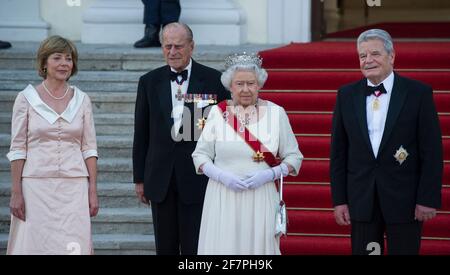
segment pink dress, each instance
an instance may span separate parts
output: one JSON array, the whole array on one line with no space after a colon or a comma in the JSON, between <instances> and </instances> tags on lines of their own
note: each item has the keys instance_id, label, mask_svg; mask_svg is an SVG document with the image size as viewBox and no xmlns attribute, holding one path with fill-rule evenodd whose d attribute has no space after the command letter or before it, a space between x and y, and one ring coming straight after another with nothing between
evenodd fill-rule
<instances>
[{"instance_id":1,"label":"pink dress","mask_svg":"<svg viewBox=\"0 0 450 275\"><path fill-rule=\"evenodd\" d=\"M33 86L29 85L17 95L13 109L11 132L11 144L10 151L7 155L9 160L26 159L22 175L22 186L25 203L26 222L22 221L11 215L11 222L7 254L92 254L91 223L89 212L88 191L88 172L85 162L87 158L98 157L96 139L91 102L87 94L73 86L74 95L64 112L60 115L43 102Z\"/></svg>"}]
</instances>

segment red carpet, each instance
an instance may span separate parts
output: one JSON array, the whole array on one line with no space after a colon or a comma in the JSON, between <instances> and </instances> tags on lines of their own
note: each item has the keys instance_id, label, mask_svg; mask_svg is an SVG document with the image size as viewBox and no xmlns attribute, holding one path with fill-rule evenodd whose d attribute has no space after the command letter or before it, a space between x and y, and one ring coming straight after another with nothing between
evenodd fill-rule
<instances>
[{"instance_id":1,"label":"red carpet","mask_svg":"<svg viewBox=\"0 0 450 275\"><path fill-rule=\"evenodd\" d=\"M450 22L387 22L385 23L381 23L365 26L337 32L326 35L326 38L357 38L359 34L366 30L375 28L380 29L386 30L394 38L450 38Z\"/></svg>"},{"instance_id":2,"label":"red carpet","mask_svg":"<svg viewBox=\"0 0 450 275\"><path fill-rule=\"evenodd\" d=\"M289 117L294 133L311 134L330 134L331 130L332 120L332 113L328 114L289 114ZM450 114L446 114L439 117L441 126L442 134L445 136L450 136L450 128L445 126L450 126Z\"/></svg>"},{"instance_id":3,"label":"red carpet","mask_svg":"<svg viewBox=\"0 0 450 275\"><path fill-rule=\"evenodd\" d=\"M356 42L316 42L314 43L292 43L286 46L280 48L264 51L260 53L263 58L263 64L264 68L279 69L359 69L359 64L358 57L356 53ZM400 69L450 69L450 42L398 42L393 45L396 52L395 68ZM442 54L436 54L437 51Z\"/></svg>"},{"instance_id":4,"label":"red carpet","mask_svg":"<svg viewBox=\"0 0 450 275\"><path fill-rule=\"evenodd\" d=\"M301 110L304 112L311 112L316 111L327 112L333 110L336 98L336 91L319 92L281 92L264 92L263 97L266 99L276 103L281 106L287 111L294 111ZM436 106L438 112L443 113L450 113L450 93L434 93L434 98Z\"/></svg>"},{"instance_id":5,"label":"red carpet","mask_svg":"<svg viewBox=\"0 0 450 275\"><path fill-rule=\"evenodd\" d=\"M350 238L346 237L308 236L290 236L287 238L281 238L281 245L283 248L283 253L289 255L347 255L351 254ZM426 255L448 255L450 250L450 241L423 239L421 247L421 254Z\"/></svg>"},{"instance_id":6,"label":"red carpet","mask_svg":"<svg viewBox=\"0 0 450 275\"><path fill-rule=\"evenodd\" d=\"M297 136L297 140L301 147L300 149L302 153L310 158L328 158L330 154L330 137L324 136L326 137L316 136ZM450 159L450 139L447 138L443 140L444 159Z\"/></svg>"},{"instance_id":7,"label":"red carpet","mask_svg":"<svg viewBox=\"0 0 450 275\"><path fill-rule=\"evenodd\" d=\"M289 235L281 240L282 254L309 254L330 255L351 254L349 228L338 226L334 221L330 192L329 163L331 120L336 97L336 92L339 87L362 78L355 49L355 42L318 42L304 44L294 44L260 53L264 57L263 65L269 72L269 78L260 97L272 101L284 107L287 112L301 151L305 156L300 173L297 177L288 177L285 189L285 200L288 207L289 223L288 229ZM424 224L421 254L432 255L450 254L450 57L450 43L407 42L395 44L397 54L396 67L399 74L428 83L435 90L434 98L439 117L443 137L444 159L444 168L442 196L442 206L436 218Z\"/></svg>"},{"instance_id":8,"label":"red carpet","mask_svg":"<svg viewBox=\"0 0 450 275\"><path fill-rule=\"evenodd\" d=\"M270 73L267 82L263 88L271 90L280 89L284 89L293 90L297 89L304 90L334 90L345 84L359 80L362 74L358 71L349 71L345 72L339 71L314 72L310 71L269 71ZM426 83L430 85L436 90L450 90L450 70L448 71L441 71L437 72L425 71L400 72L399 74L403 76L412 78Z\"/></svg>"},{"instance_id":9,"label":"red carpet","mask_svg":"<svg viewBox=\"0 0 450 275\"><path fill-rule=\"evenodd\" d=\"M292 183L290 184L286 184L285 189L285 201L287 205L291 208L332 208L332 204L330 199L331 195L330 187L329 183L323 184L309 184L305 183L299 184ZM443 188L442 193L442 207L439 211L450 211L450 188ZM449 228L447 226L446 230L450 232Z\"/></svg>"},{"instance_id":10,"label":"red carpet","mask_svg":"<svg viewBox=\"0 0 450 275\"><path fill-rule=\"evenodd\" d=\"M350 234L350 227L337 225L335 221L333 211L301 210L303 211L290 210L288 214L289 218L289 230L297 232L301 232L305 234ZM450 230L448 230L447 217L444 215L439 215L434 219L428 221L427 225L424 229L423 235L427 237L441 237L450 238Z\"/></svg>"}]
</instances>

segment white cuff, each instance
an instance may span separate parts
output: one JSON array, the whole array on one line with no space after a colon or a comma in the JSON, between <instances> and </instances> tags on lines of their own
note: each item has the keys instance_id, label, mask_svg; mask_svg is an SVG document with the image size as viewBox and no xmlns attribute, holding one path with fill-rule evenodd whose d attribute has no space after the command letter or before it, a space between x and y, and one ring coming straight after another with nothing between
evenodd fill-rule
<instances>
[{"instance_id":1,"label":"white cuff","mask_svg":"<svg viewBox=\"0 0 450 275\"><path fill-rule=\"evenodd\" d=\"M11 162L15 160L21 159L25 159L27 158L26 151L18 150L14 151L10 151L6 156L10 162Z\"/></svg>"},{"instance_id":2,"label":"white cuff","mask_svg":"<svg viewBox=\"0 0 450 275\"><path fill-rule=\"evenodd\" d=\"M98 159L98 155L97 150L87 150L82 152L83 156L83 159L86 160L88 158L93 157L97 157Z\"/></svg>"}]
</instances>

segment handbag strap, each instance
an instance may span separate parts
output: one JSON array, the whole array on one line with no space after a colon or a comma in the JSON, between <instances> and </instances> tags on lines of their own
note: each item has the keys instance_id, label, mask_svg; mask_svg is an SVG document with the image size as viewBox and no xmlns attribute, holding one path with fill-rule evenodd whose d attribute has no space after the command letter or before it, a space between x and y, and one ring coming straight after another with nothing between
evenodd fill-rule
<instances>
[{"instance_id":1,"label":"handbag strap","mask_svg":"<svg viewBox=\"0 0 450 275\"><path fill-rule=\"evenodd\" d=\"M283 176L282 174L279 180L279 189L278 187L279 194L280 206L284 205L283 196Z\"/></svg>"}]
</instances>

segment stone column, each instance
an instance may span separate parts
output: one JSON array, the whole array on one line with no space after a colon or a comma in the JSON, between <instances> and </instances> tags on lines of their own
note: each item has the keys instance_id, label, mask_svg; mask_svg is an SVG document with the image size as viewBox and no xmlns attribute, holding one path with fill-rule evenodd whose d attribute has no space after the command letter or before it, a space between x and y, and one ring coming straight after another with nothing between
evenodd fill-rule
<instances>
[{"instance_id":1,"label":"stone column","mask_svg":"<svg viewBox=\"0 0 450 275\"><path fill-rule=\"evenodd\" d=\"M143 14L143 5L141 1L137 0L98 0L87 9L83 15L83 26L81 38L82 43L131 44L143 36L144 26L142 22ZM197 44L205 44L238 45L245 42L245 18L242 13L231 0L180 0L182 9L180 21L187 23L192 29L194 33L194 38Z\"/></svg>"},{"instance_id":2,"label":"stone column","mask_svg":"<svg viewBox=\"0 0 450 275\"><path fill-rule=\"evenodd\" d=\"M339 8L338 10L337 0L329 0L324 2L325 16L325 18L327 26L326 32L329 33L338 31L339 27L340 13Z\"/></svg>"},{"instance_id":3,"label":"stone column","mask_svg":"<svg viewBox=\"0 0 450 275\"><path fill-rule=\"evenodd\" d=\"M268 0L267 16L268 30L268 43L279 43L302 42L311 42L311 0Z\"/></svg>"},{"instance_id":4,"label":"stone column","mask_svg":"<svg viewBox=\"0 0 450 275\"><path fill-rule=\"evenodd\" d=\"M193 30L195 42L198 44L217 45L238 45L246 42L246 18L244 12L236 7L233 1L229 0L180 0L181 2L182 9L180 21L188 24Z\"/></svg>"},{"instance_id":5,"label":"stone column","mask_svg":"<svg viewBox=\"0 0 450 275\"><path fill-rule=\"evenodd\" d=\"M40 0L0 0L0 40L13 41L41 41L48 36L49 25L40 18Z\"/></svg>"}]
</instances>

